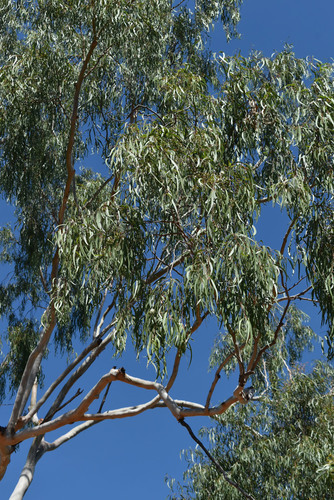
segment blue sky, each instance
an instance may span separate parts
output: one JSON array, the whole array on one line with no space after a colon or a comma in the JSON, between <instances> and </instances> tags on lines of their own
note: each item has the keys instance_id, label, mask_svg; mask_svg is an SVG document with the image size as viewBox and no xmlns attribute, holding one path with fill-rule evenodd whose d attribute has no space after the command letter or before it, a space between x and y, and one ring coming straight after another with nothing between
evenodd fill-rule
<instances>
[{"instance_id":1,"label":"blue sky","mask_svg":"<svg viewBox=\"0 0 334 500\"><path fill-rule=\"evenodd\" d=\"M55 451L43 457L36 469L36 476L25 498L35 500L67 498L90 499L99 496L106 498L158 500L166 498L169 492L164 482L165 473L180 479L185 465L180 459L180 450L194 445L185 429L179 425L167 410L159 408L131 419L108 421L97 425ZM282 49L285 43L293 44L298 57L312 56L328 63L334 55L333 21L334 17L334 0L279 0L245 0L241 11L242 19L239 28L242 38L226 44L221 28L216 28L211 45L212 49L232 54L240 50L244 56L252 50L260 50L267 56ZM192 370L187 370L189 356L184 360L179 380L173 389L172 396L179 398L202 402L212 378L207 371L207 363L211 344L218 330L214 323L208 322L194 336ZM154 379L154 372L152 368L147 371L144 358L137 364L129 350L122 360L115 362L108 351L103 356L102 365L93 369L79 387L87 389L115 364L124 365L130 374L145 378ZM108 403L115 408L121 405L129 405L148 400L152 395L113 383L111 387ZM28 449L27 444L22 444L18 453L12 455L12 462L0 488L0 498L8 498L15 484L24 463ZM262 238L272 243L285 229L268 220L259 228ZM221 380L221 387L217 389L216 398L226 399L236 386L232 377L229 381ZM60 372L65 360L52 361L48 379ZM323 331L313 309L309 307L308 312L312 315L311 326L319 332ZM203 425L209 425L209 419L197 418L189 421L196 431ZM3 405L0 409L0 424L3 425L11 408ZM6 223L9 211L2 209L0 215L1 226Z\"/></svg>"}]
</instances>

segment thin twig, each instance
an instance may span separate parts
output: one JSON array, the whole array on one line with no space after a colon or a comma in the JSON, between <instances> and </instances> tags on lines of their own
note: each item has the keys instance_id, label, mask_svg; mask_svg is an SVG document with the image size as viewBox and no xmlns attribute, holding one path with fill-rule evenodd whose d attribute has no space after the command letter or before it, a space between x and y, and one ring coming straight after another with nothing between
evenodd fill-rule
<instances>
[{"instance_id":1,"label":"thin twig","mask_svg":"<svg viewBox=\"0 0 334 500\"><path fill-rule=\"evenodd\" d=\"M93 338L94 338L98 335L95 335L95 333L97 329L102 312L103 306L108 292L108 288L106 288L104 292L104 294L99 307L95 323L93 330L94 334L93 333Z\"/></svg>"},{"instance_id":2,"label":"thin twig","mask_svg":"<svg viewBox=\"0 0 334 500\"><path fill-rule=\"evenodd\" d=\"M94 72L102 58L107 55L109 51L112 47L114 45L110 45L99 55L95 63L91 68L86 74L85 77L87 77L93 72ZM115 63L115 60L114 61Z\"/></svg>"},{"instance_id":3,"label":"thin twig","mask_svg":"<svg viewBox=\"0 0 334 500\"><path fill-rule=\"evenodd\" d=\"M295 295L291 296L290 295L284 296L277 300L277 302L281 302L287 300L291 300L289 301L296 300L304 300L314 302L319 302L313 299L309 298L302 297L304 295L313 288L311 284L310 286L303 291Z\"/></svg>"},{"instance_id":4,"label":"thin twig","mask_svg":"<svg viewBox=\"0 0 334 500\"><path fill-rule=\"evenodd\" d=\"M139 108L143 108L146 109L157 117L161 121L164 126L165 124L165 123L161 115L146 105L138 104L139 105L135 106L128 117L129 118L131 114L135 113Z\"/></svg>"},{"instance_id":5,"label":"thin twig","mask_svg":"<svg viewBox=\"0 0 334 500\"><path fill-rule=\"evenodd\" d=\"M182 419L178 421L181 425L185 427L192 438L200 447L215 466L218 471L222 474L224 478L229 484L235 488L246 498L251 500L255 500L254 497L249 494L235 482L229 478L226 472L210 453L204 445L196 436L193 432L190 426Z\"/></svg>"},{"instance_id":6,"label":"thin twig","mask_svg":"<svg viewBox=\"0 0 334 500\"><path fill-rule=\"evenodd\" d=\"M185 0L181 0L179 3L174 6L172 6L172 10L175 10L176 9L185 2Z\"/></svg>"},{"instance_id":7,"label":"thin twig","mask_svg":"<svg viewBox=\"0 0 334 500\"><path fill-rule=\"evenodd\" d=\"M294 217L289 226L283 239L280 251L280 254L283 255L289 235L297 219L297 217Z\"/></svg>"},{"instance_id":8,"label":"thin twig","mask_svg":"<svg viewBox=\"0 0 334 500\"><path fill-rule=\"evenodd\" d=\"M247 367L247 371L249 371L258 353L258 346L261 336L260 332L256 337L255 336L254 343L253 352L250 360Z\"/></svg>"},{"instance_id":9,"label":"thin twig","mask_svg":"<svg viewBox=\"0 0 334 500\"><path fill-rule=\"evenodd\" d=\"M111 384L111 382L109 382L107 386L106 390L100 405L98 412L101 413L106 400L106 398L108 394Z\"/></svg>"},{"instance_id":10,"label":"thin twig","mask_svg":"<svg viewBox=\"0 0 334 500\"><path fill-rule=\"evenodd\" d=\"M77 397L83 393L83 390L79 388L75 394L68 400L65 403L58 407L55 413L56 413L65 407L70 403Z\"/></svg>"},{"instance_id":11,"label":"thin twig","mask_svg":"<svg viewBox=\"0 0 334 500\"><path fill-rule=\"evenodd\" d=\"M86 203L83 207L83 210L85 210L97 197L100 193L114 177L114 173L113 175L106 179L106 181L100 186Z\"/></svg>"},{"instance_id":12,"label":"thin twig","mask_svg":"<svg viewBox=\"0 0 334 500\"><path fill-rule=\"evenodd\" d=\"M145 284L150 284L152 283L168 272L173 270L176 266L180 265L184 260L186 256L186 254L184 254L179 257L173 262L169 265L154 274L150 276L146 279Z\"/></svg>"},{"instance_id":13,"label":"thin twig","mask_svg":"<svg viewBox=\"0 0 334 500\"><path fill-rule=\"evenodd\" d=\"M289 367L284 358L282 358L284 364L289 374L290 381L291 379L292 381L293 376L292 378L292 373Z\"/></svg>"},{"instance_id":14,"label":"thin twig","mask_svg":"<svg viewBox=\"0 0 334 500\"><path fill-rule=\"evenodd\" d=\"M41 266L39 269L39 272L41 280L43 287L44 290L46 294L49 294L50 292L50 290L48 290L47 284L42 271Z\"/></svg>"},{"instance_id":15,"label":"thin twig","mask_svg":"<svg viewBox=\"0 0 334 500\"><path fill-rule=\"evenodd\" d=\"M175 380L178 373L179 366L182 355L182 352L179 348L178 350L175 357L172 373L166 387L167 392L170 390ZM196 317L196 319L192 327L187 334L186 342L189 342L188 341L191 336L201 325L205 318L209 315L208 311L201 317L199 313L199 308L197 308Z\"/></svg>"},{"instance_id":16,"label":"thin twig","mask_svg":"<svg viewBox=\"0 0 334 500\"><path fill-rule=\"evenodd\" d=\"M275 331L273 341L261 348L256 358L251 367L251 370L254 370L261 358L264 352L275 345L278 337L278 335L284 323L284 320L290 305L290 300L288 300L283 312L279 323Z\"/></svg>"},{"instance_id":17,"label":"thin twig","mask_svg":"<svg viewBox=\"0 0 334 500\"><path fill-rule=\"evenodd\" d=\"M239 380L241 381L241 385L244 385L245 381L244 379L245 377L245 368L241 357L239 344L237 342L235 333L230 325L227 323L226 325L230 335L231 335L233 342L235 350L235 355L238 362L240 375Z\"/></svg>"}]
</instances>

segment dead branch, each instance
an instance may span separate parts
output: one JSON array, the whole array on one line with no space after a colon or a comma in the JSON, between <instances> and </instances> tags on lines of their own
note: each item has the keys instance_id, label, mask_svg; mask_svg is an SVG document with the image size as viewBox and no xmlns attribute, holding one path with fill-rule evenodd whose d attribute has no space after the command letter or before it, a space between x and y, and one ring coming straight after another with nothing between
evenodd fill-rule
<instances>
[{"instance_id":1,"label":"dead branch","mask_svg":"<svg viewBox=\"0 0 334 500\"><path fill-rule=\"evenodd\" d=\"M83 392L83 390L79 388L75 394L70 399L60 406L59 407L56 411L57 412L61 410L69 404L76 398L82 394Z\"/></svg>"}]
</instances>

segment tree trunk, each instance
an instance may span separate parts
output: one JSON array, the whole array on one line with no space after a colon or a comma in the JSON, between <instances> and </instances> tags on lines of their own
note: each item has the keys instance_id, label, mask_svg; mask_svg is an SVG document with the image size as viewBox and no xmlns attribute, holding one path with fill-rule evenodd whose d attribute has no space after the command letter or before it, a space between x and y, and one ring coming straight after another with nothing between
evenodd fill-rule
<instances>
[{"instance_id":1,"label":"tree trunk","mask_svg":"<svg viewBox=\"0 0 334 500\"><path fill-rule=\"evenodd\" d=\"M22 500L33 479L36 465L40 458L42 457L46 450L44 443L44 436L39 436L34 439L33 443L29 451L26 462L21 472L20 477L12 494L9 500Z\"/></svg>"}]
</instances>

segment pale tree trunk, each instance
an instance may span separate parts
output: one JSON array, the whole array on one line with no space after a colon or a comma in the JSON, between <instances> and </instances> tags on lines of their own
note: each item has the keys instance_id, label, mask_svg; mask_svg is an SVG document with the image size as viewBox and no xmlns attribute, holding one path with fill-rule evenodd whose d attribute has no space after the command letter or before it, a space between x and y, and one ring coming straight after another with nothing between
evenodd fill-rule
<instances>
[{"instance_id":1,"label":"pale tree trunk","mask_svg":"<svg viewBox=\"0 0 334 500\"><path fill-rule=\"evenodd\" d=\"M26 462L21 472L20 477L12 494L9 500L22 500L33 479L36 465L40 458L42 457L46 450L46 446L44 444L44 436L39 436L34 439L33 443L29 451Z\"/></svg>"}]
</instances>

